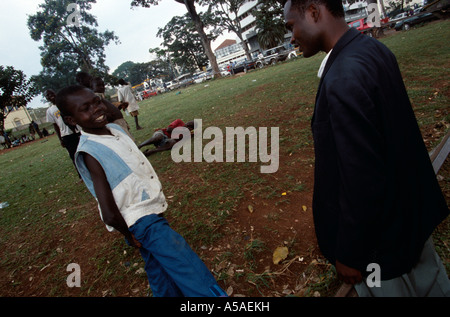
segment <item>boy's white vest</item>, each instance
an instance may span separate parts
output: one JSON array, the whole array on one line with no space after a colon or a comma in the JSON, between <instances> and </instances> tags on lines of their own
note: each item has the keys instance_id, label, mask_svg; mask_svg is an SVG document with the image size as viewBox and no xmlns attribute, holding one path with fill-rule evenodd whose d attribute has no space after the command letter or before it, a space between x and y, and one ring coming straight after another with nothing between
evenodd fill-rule
<instances>
[{"instance_id":1,"label":"boy's white vest","mask_svg":"<svg viewBox=\"0 0 450 317\"><path fill-rule=\"evenodd\" d=\"M90 173L85 164L82 152L87 153L97 160L103 168L112 191L116 203L128 227L132 226L138 219L146 215L163 213L167 208L167 203L162 190L162 186L152 166L148 160L124 131L117 124L108 124L107 127L110 131L112 135L100 135L90 134L82 131L77 151L75 157L76 165L81 176L87 187L93 196L98 200L94 188ZM109 231L113 231L113 227L107 226ZM100 216L102 217L101 209L99 204Z\"/></svg>"}]
</instances>

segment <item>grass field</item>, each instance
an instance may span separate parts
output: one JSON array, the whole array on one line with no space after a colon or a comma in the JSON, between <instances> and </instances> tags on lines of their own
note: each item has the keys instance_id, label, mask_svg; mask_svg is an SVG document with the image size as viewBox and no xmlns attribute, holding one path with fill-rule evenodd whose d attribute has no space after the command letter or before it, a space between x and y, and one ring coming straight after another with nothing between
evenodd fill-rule
<instances>
[{"instance_id":1,"label":"grass field","mask_svg":"<svg viewBox=\"0 0 450 317\"><path fill-rule=\"evenodd\" d=\"M242 75L211 81L154 97L140 103L140 122L144 130L136 131L130 116L126 118L138 143L151 136L154 129L164 127L177 118L185 120L202 119L203 127L215 126L225 131L225 127L279 127L280 147L280 160L278 172L271 174L260 174L261 162L195 163L173 163L169 152L159 153L149 157L162 183L169 205L166 216L174 229L184 236L213 272L220 284L233 296L331 296L339 285L332 268L321 256L316 244L311 214L312 182L314 159L310 123L318 81L316 74L324 53L308 59L302 58ZM126 246L120 234L108 233L99 218L96 204L84 185L79 183L77 174L65 150L59 144L55 135L0 153L0 202L8 201L9 207L0 210L0 296L146 296L149 292L146 276L142 272L143 263L137 251ZM406 32L398 32L381 39L396 55L428 150L436 146L450 127L450 93L449 89L450 67L450 21L440 21ZM447 219L434 234L436 246L450 273L449 227ZM66 283L69 263L80 264L82 278L81 287L69 288ZM450 203L450 168L447 160L440 173L440 185ZM288 246L289 256L278 265L273 263L272 255L277 246Z\"/></svg>"}]
</instances>

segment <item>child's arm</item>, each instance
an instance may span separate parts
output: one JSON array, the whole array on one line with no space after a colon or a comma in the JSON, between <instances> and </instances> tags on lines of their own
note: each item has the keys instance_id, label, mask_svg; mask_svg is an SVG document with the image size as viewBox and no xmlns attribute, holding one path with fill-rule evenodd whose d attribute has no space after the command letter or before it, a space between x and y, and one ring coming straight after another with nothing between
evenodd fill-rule
<instances>
[{"instance_id":1,"label":"child's arm","mask_svg":"<svg viewBox=\"0 0 450 317\"><path fill-rule=\"evenodd\" d=\"M100 206L102 214L103 222L121 232L132 246L141 247L141 245L130 232L127 225L120 212L116 204L110 187L103 169L96 159L87 153L83 153L86 166L90 172L98 202Z\"/></svg>"}]
</instances>

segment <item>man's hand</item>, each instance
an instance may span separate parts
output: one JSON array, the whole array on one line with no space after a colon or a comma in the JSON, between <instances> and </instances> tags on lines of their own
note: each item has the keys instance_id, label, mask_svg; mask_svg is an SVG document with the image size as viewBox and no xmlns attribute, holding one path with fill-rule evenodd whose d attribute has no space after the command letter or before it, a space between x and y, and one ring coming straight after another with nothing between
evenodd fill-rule
<instances>
[{"instance_id":1,"label":"man's hand","mask_svg":"<svg viewBox=\"0 0 450 317\"><path fill-rule=\"evenodd\" d=\"M347 266L336 260L336 269L338 276L338 278L348 284L356 284L362 281L362 275L360 271L356 269Z\"/></svg>"}]
</instances>

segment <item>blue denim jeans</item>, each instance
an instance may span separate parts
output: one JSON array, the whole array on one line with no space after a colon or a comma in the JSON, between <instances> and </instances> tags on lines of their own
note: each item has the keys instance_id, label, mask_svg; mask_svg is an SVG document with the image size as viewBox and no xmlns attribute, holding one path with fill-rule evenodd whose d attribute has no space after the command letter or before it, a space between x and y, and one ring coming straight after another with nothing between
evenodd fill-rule
<instances>
[{"instance_id":1,"label":"blue denim jeans","mask_svg":"<svg viewBox=\"0 0 450 317\"><path fill-rule=\"evenodd\" d=\"M225 297L226 293L220 288L212 274L198 256L180 235L171 229L166 219L159 215L149 215L143 217L128 229L142 245L140 249L141 254L145 262L145 270L147 274L150 286L154 297Z\"/></svg>"}]
</instances>

